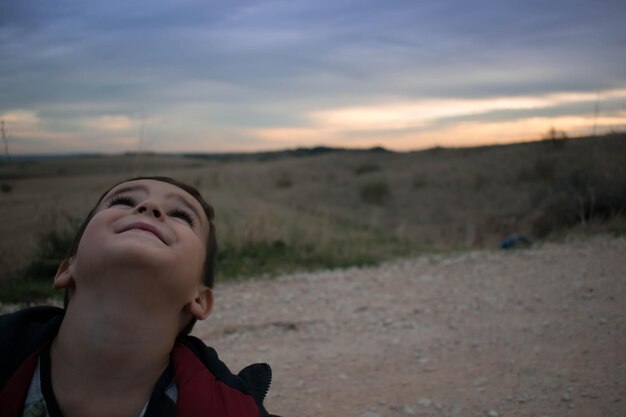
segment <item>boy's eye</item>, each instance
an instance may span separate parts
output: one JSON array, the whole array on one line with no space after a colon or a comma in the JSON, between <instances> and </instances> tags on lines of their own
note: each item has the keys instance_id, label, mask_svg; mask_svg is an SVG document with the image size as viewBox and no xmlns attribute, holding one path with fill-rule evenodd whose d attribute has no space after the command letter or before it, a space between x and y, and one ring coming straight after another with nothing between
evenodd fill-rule
<instances>
[{"instance_id":1,"label":"boy's eye","mask_svg":"<svg viewBox=\"0 0 626 417\"><path fill-rule=\"evenodd\" d=\"M189 224L189 225L193 225L194 224L194 220L192 216L188 213L182 210L178 209L175 210L171 212L171 217L177 217L183 220Z\"/></svg>"},{"instance_id":2,"label":"boy's eye","mask_svg":"<svg viewBox=\"0 0 626 417\"><path fill-rule=\"evenodd\" d=\"M111 207L115 205L123 205L131 207L134 207L136 203L135 202L131 197L122 195L117 195L108 202L107 207Z\"/></svg>"}]
</instances>

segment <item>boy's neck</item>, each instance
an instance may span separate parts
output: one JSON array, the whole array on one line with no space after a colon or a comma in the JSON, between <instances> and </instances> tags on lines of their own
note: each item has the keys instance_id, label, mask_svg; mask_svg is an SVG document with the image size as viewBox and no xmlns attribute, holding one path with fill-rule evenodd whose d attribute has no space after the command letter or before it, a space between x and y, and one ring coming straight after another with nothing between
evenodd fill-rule
<instances>
[{"instance_id":1,"label":"boy's neck","mask_svg":"<svg viewBox=\"0 0 626 417\"><path fill-rule=\"evenodd\" d=\"M172 312L146 311L134 305L124 305L121 301L114 305L91 300L86 297L76 297L71 300L58 333L51 346L51 375L53 388L59 404L66 417L74 415L106 415L103 411L117 415L127 414L121 409L111 409L119 399L125 399L118 405L137 416L148 399L155 383L166 367L179 329L178 316Z\"/></svg>"}]
</instances>

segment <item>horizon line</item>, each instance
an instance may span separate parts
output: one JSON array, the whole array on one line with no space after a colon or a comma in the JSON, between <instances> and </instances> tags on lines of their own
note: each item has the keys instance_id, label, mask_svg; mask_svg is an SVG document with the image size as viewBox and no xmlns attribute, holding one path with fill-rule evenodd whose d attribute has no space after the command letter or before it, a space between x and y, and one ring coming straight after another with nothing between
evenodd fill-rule
<instances>
[{"instance_id":1,"label":"horizon line","mask_svg":"<svg viewBox=\"0 0 626 417\"><path fill-rule=\"evenodd\" d=\"M152 151L146 150L114 152L87 152L83 151L71 152L29 153L22 153L5 155L0 158L0 163L3 164L12 159L22 160L31 158L36 159L50 159L68 157L90 157L97 156L108 157L134 155L193 156L249 156L304 151L309 151L326 149L330 152L335 151L373 151L403 154L418 152L423 152L435 149L474 149L491 147L510 146L543 142L554 140L574 140L600 138L626 134L626 132L616 131L595 135L591 134L576 136L567 136L559 138L542 137L538 139L523 140L502 143L498 142L483 144L447 146L443 145L437 145L407 150L394 150L379 144L367 147L351 147L333 146L321 144L312 146L285 147L268 150L251 151L247 150L218 151L214 152L206 151Z\"/></svg>"}]
</instances>

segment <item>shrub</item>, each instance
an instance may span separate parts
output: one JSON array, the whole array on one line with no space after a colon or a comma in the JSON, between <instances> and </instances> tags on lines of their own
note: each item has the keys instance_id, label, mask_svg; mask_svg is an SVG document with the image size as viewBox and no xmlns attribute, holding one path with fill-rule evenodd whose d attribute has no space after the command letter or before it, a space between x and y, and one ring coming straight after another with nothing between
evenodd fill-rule
<instances>
[{"instance_id":1,"label":"shrub","mask_svg":"<svg viewBox=\"0 0 626 417\"><path fill-rule=\"evenodd\" d=\"M78 220L65 216L61 225L57 218L52 218L49 222L50 226L44 228L37 238L37 245L34 259L26 268L24 272L25 278L29 280L51 280L54 276L60 263L67 255L79 225Z\"/></svg>"},{"instance_id":2,"label":"shrub","mask_svg":"<svg viewBox=\"0 0 626 417\"><path fill-rule=\"evenodd\" d=\"M576 171L560 181L554 182L553 186L540 202L541 212L533 221L534 232L539 236L545 236L553 232L565 229L594 220L606 221L616 216L626 216L626 179L614 180L592 175L583 171Z\"/></svg>"},{"instance_id":3,"label":"shrub","mask_svg":"<svg viewBox=\"0 0 626 417\"><path fill-rule=\"evenodd\" d=\"M544 138L543 143L548 145L551 149L555 150L563 148L565 144L568 137L565 131L554 129L556 128L552 127Z\"/></svg>"},{"instance_id":4,"label":"shrub","mask_svg":"<svg viewBox=\"0 0 626 417\"><path fill-rule=\"evenodd\" d=\"M481 191L488 183L488 178L485 176L480 174L476 174L474 178L473 185L474 190L477 191Z\"/></svg>"},{"instance_id":5,"label":"shrub","mask_svg":"<svg viewBox=\"0 0 626 417\"><path fill-rule=\"evenodd\" d=\"M4 193L9 193L13 191L13 185L9 183L2 183L0 186L1 191Z\"/></svg>"},{"instance_id":6,"label":"shrub","mask_svg":"<svg viewBox=\"0 0 626 417\"><path fill-rule=\"evenodd\" d=\"M36 301L58 297L56 298L62 297L63 293L52 288L52 277L49 282L28 280L13 279L4 283L0 287L0 302L7 303L26 303L28 304L38 302Z\"/></svg>"},{"instance_id":7,"label":"shrub","mask_svg":"<svg viewBox=\"0 0 626 417\"><path fill-rule=\"evenodd\" d=\"M523 169L518 174L518 180L524 182L529 181L540 181L553 182L557 175L558 168L556 159L552 157L546 158L542 157L535 160L530 169Z\"/></svg>"},{"instance_id":8,"label":"shrub","mask_svg":"<svg viewBox=\"0 0 626 417\"><path fill-rule=\"evenodd\" d=\"M391 194L389 186L385 182L381 181L374 181L363 185L360 190L360 197L363 202L370 204L382 205L389 198Z\"/></svg>"},{"instance_id":9,"label":"shrub","mask_svg":"<svg viewBox=\"0 0 626 417\"><path fill-rule=\"evenodd\" d=\"M381 167L375 164L368 163L364 163L356 167L354 171L355 175L361 175L369 173L379 171Z\"/></svg>"},{"instance_id":10,"label":"shrub","mask_svg":"<svg viewBox=\"0 0 626 417\"><path fill-rule=\"evenodd\" d=\"M32 262L24 268L11 274L11 278L0 286L0 302L23 303L30 303L53 297L61 297L62 293L52 289L52 281L62 260L66 257L78 226L76 220L65 215L61 226L54 215L48 222L48 226L44 226L43 231L37 238L35 252Z\"/></svg>"},{"instance_id":11,"label":"shrub","mask_svg":"<svg viewBox=\"0 0 626 417\"><path fill-rule=\"evenodd\" d=\"M556 162L553 158L540 158L535 161L533 165L533 174L535 179L551 182L556 178L557 167Z\"/></svg>"},{"instance_id":12,"label":"shrub","mask_svg":"<svg viewBox=\"0 0 626 417\"><path fill-rule=\"evenodd\" d=\"M416 174L413 179L412 183L412 187L415 189L419 189L425 187L427 184L427 182L423 175L419 174Z\"/></svg>"},{"instance_id":13,"label":"shrub","mask_svg":"<svg viewBox=\"0 0 626 417\"><path fill-rule=\"evenodd\" d=\"M277 188L290 188L293 184L293 183L290 177L286 174L282 174L276 181L275 184Z\"/></svg>"},{"instance_id":14,"label":"shrub","mask_svg":"<svg viewBox=\"0 0 626 417\"><path fill-rule=\"evenodd\" d=\"M218 253L218 269L220 276L227 279L242 276L250 276L262 274L272 270L272 266L282 265L289 262L290 258L294 257L294 248L286 245L284 241L280 240L273 241L260 241L247 243L240 247L235 247L230 245L221 249Z\"/></svg>"}]
</instances>

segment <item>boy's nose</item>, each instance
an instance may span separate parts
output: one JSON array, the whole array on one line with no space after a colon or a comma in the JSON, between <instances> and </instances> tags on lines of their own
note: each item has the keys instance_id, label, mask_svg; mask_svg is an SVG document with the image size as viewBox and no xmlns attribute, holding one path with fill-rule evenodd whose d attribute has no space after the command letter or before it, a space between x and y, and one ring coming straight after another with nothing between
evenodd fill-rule
<instances>
[{"instance_id":1,"label":"boy's nose","mask_svg":"<svg viewBox=\"0 0 626 417\"><path fill-rule=\"evenodd\" d=\"M162 217L162 214L160 210L156 205L149 203L145 203L140 205L136 209L138 213L146 213L153 216L158 219Z\"/></svg>"}]
</instances>

